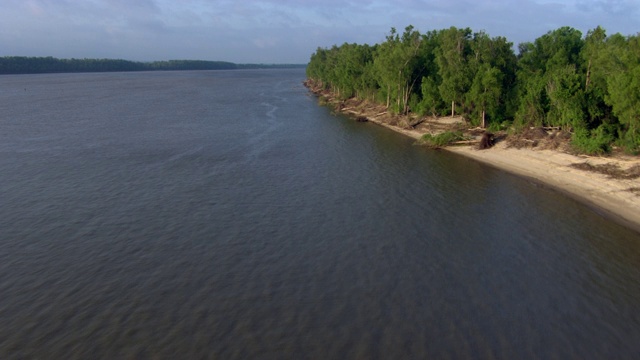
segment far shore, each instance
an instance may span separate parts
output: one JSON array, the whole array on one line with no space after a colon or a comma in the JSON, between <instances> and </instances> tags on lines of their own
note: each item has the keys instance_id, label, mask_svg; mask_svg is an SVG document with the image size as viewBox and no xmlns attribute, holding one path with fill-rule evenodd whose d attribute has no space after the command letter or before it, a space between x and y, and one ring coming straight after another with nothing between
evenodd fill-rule
<instances>
[{"instance_id":1,"label":"far shore","mask_svg":"<svg viewBox=\"0 0 640 360\"><path fill-rule=\"evenodd\" d=\"M640 157L624 155L598 157L572 154L561 150L541 149L534 147L519 148L509 147L506 141L501 141L489 149L479 150L477 143L443 147L444 150L465 156L517 175L528 178L556 189L588 205L597 213L636 231L640 232L640 163ZM338 101L329 94L310 87L311 91L328 103L332 104L337 111L353 116L355 120L372 122L420 141L424 134L441 132L443 127L456 122L464 126L462 119L456 118L420 119L410 116L406 117L389 114L382 106L370 104L359 100ZM598 169L612 169L623 176L614 176ZM410 126L418 122L420 126Z\"/></svg>"}]
</instances>

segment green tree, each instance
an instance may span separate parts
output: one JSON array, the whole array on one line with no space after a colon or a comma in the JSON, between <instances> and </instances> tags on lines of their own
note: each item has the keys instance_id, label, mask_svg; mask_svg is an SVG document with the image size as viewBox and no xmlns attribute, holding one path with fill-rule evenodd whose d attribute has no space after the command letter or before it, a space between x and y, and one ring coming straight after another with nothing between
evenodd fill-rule
<instances>
[{"instance_id":1,"label":"green tree","mask_svg":"<svg viewBox=\"0 0 640 360\"><path fill-rule=\"evenodd\" d=\"M452 27L440 33L440 40L441 44L437 51L436 59L439 69L439 73L441 80L439 87L440 95L443 100L451 102L451 116L455 115L456 104L462 104L464 101L464 95L468 90L472 79L467 62L467 55L470 49L468 44L471 34L470 28L463 29L459 29Z\"/></svg>"},{"instance_id":2,"label":"green tree","mask_svg":"<svg viewBox=\"0 0 640 360\"><path fill-rule=\"evenodd\" d=\"M582 96L578 93L582 84L581 74L576 70L581 68L581 52L583 45L582 35L579 31L568 27L563 27L546 34L536 39L534 43L525 43L520 45L520 52L518 61L519 69L517 74L518 86L518 96L521 102L515 117L522 123L533 123L539 125L566 126L579 124L583 121L582 106Z\"/></svg>"},{"instance_id":3,"label":"green tree","mask_svg":"<svg viewBox=\"0 0 640 360\"><path fill-rule=\"evenodd\" d=\"M584 95L587 128L595 128L602 124L610 124L615 125L617 122L613 115L611 107L606 103L605 98L608 93L607 77L611 72L611 57L608 51L607 38L605 30L598 26L597 28L589 31L585 38L585 43L582 52L582 58L584 69L582 70L585 74Z\"/></svg>"},{"instance_id":4,"label":"green tree","mask_svg":"<svg viewBox=\"0 0 640 360\"><path fill-rule=\"evenodd\" d=\"M385 92L388 109L392 103L395 103L395 111L404 114L408 113L409 109L409 100L416 84L417 80L422 78L418 75L420 72L420 65L419 50L422 42L422 38L419 32L414 30L413 26L407 26L401 38L397 33L394 27L392 28L384 43L380 45L374 63L375 68L378 73L380 88Z\"/></svg>"},{"instance_id":5,"label":"green tree","mask_svg":"<svg viewBox=\"0 0 640 360\"><path fill-rule=\"evenodd\" d=\"M621 137L625 146L632 151L636 151L640 150L640 35L628 37L625 42L621 44L620 39L616 39L612 42L610 50L611 55L612 69L607 79L608 93L605 97L605 101L612 107L613 113L618 119L622 126L621 133Z\"/></svg>"},{"instance_id":6,"label":"green tree","mask_svg":"<svg viewBox=\"0 0 640 360\"><path fill-rule=\"evenodd\" d=\"M559 126L567 128L574 128L585 127L585 116L583 108L583 101L584 97L582 85L582 76L576 72L575 66L571 65L556 68L546 74L547 83L546 89L550 102L550 106L547 115L547 123L553 126Z\"/></svg>"},{"instance_id":7,"label":"green tree","mask_svg":"<svg viewBox=\"0 0 640 360\"><path fill-rule=\"evenodd\" d=\"M440 95L438 84L437 80L435 80L436 76L432 75L427 77L423 77L421 84L421 94L422 98L419 104L420 110L423 114L429 114L434 116L439 114L439 109L443 107L444 103Z\"/></svg>"},{"instance_id":8,"label":"green tree","mask_svg":"<svg viewBox=\"0 0 640 360\"><path fill-rule=\"evenodd\" d=\"M446 107L440 93L439 88L441 81L438 64L436 58L436 54L440 46L440 32L433 30L423 35L419 56L422 63L421 69L422 71L422 77L420 80L420 100L416 106L418 111L422 114L430 114L435 116L440 113L442 109Z\"/></svg>"},{"instance_id":9,"label":"green tree","mask_svg":"<svg viewBox=\"0 0 640 360\"><path fill-rule=\"evenodd\" d=\"M502 92L502 74L500 70L485 63L481 65L477 71L472 83L470 91L467 95L470 103L476 104L480 111L481 117L481 127L486 127L486 115L495 116L499 106L500 99Z\"/></svg>"},{"instance_id":10,"label":"green tree","mask_svg":"<svg viewBox=\"0 0 640 360\"><path fill-rule=\"evenodd\" d=\"M515 81L516 58L512 49L512 44L502 37L490 38L484 31L475 33L470 42L470 51L467 61L470 76L472 76L471 86L465 96L469 115L475 118L480 118L481 126L485 128L487 115L493 119L503 119L507 116L510 102L509 96L513 96L513 88Z\"/></svg>"},{"instance_id":11,"label":"green tree","mask_svg":"<svg viewBox=\"0 0 640 360\"><path fill-rule=\"evenodd\" d=\"M470 29L451 28L422 34L409 25L401 36L393 27L383 43L372 46L352 44L318 50L312 55L307 70L308 76L344 97L354 96L375 98L392 111L405 114L414 111L424 114L446 114L451 103L450 113L463 115L486 126L488 122L514 118L518 125L558 126L573 131L572 143L585 152L598 153L610 149L610 141L617 136L620 144L633 151L640 151L640 35L626 37L619 34L607 36L605 30L600 27L590 30L584 38L579 31L569 27L563 27L546 33L533 41L520 44L518 56L514 55L512 44L502 37L491 38L483 31L472 34Z\"/></svg>"}]
</instances>

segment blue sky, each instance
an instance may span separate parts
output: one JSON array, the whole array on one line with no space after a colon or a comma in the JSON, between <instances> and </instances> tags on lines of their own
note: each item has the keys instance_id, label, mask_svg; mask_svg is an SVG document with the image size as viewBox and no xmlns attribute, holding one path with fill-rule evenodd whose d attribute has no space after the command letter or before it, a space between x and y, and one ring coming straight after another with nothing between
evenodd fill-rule
<instances>
[{"instance_id":1,"label":"blue sky","mask_svg":"<svg viewBox=\"0 0 640 360\"><path fill-rule=\"evenodd\" d=\"M383 41L392 26L401 31L410 24L422 32L451 27L469 27L475 31L484 30L491 36L504 36L515 44L532 40L560 26L571 26L583 32L601 25L611 34L636 35L640 30L640 0L406 0L388 1L366 0L244 0L240 1L222 0L0 0L0 55L51 56L62 58L118 58L141 61L179 59L221 60L239 63L306 63L316 48L349 42L374 44Z\"/></svg>"}]
</instances>

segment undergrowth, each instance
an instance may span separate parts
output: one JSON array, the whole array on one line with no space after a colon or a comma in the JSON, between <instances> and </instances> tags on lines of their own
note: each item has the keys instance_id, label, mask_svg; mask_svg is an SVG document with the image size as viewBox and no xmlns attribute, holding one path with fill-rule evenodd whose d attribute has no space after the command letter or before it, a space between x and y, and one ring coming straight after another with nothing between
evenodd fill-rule
<instances>
[{"instance_id":1,"label":"undergrowth","mask_svg":"<svg viewBox=\"0 0 640 360\"><path fill-rule=\"evenodd\" d=\"M428 134L423 135L421 139L425 145L438 148L450 145L455 142L465 140L464 134L460 131L447 131L436 135Z\"/></svg>"}]
</instances>

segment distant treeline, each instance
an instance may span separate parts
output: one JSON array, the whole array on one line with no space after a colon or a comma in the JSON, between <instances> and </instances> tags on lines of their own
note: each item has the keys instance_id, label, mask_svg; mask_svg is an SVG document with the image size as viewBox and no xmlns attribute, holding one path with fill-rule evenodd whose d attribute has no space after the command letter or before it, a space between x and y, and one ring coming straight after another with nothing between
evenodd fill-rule
<instances>
[{"instance_id":1,"label":"distant treeline","mask_svg":"<svg viewBox=\"0 0 640 360\"><path fill-rule=\"evenodd\" d=\"M115 72L138 71L179 70L223 70L246 69L279 68L305 67L307 65L287 64L237 64L229 62L217 61L185 60L156 61L152 62L139 62L116 59L61 59L50 57L36 57L6 56L0 58L0 74L27 74L50 73L93 72Z\"/></svg>"},{"instance_id":2,"label":"distant treeline","mask_svg":"<svg viewBox=\"0 0 640 360\"><path fill-rule=\"evenodd\" d=\"M328 48L320 48L312 55L307 68L307 77L344 98L354 97L366 98L385 104L392 111L398 113L412 112L425 115L462 115L474 124L485 125L494 130L502 128L521 129L531 126L559 127L572 133L572 143L586 153L607 153L614 144L633 152L640 151L640 36L607 35L600 26L583 36L580 31L566 26L549 32L534 41L520 44L516 56L512 43L503 37L491 37L484 32L474 32L470 29L451 28L422 34L409 25L401 35L393 27L383 43L373 45L345 44Z\"/></svg>"}]
</instances>

